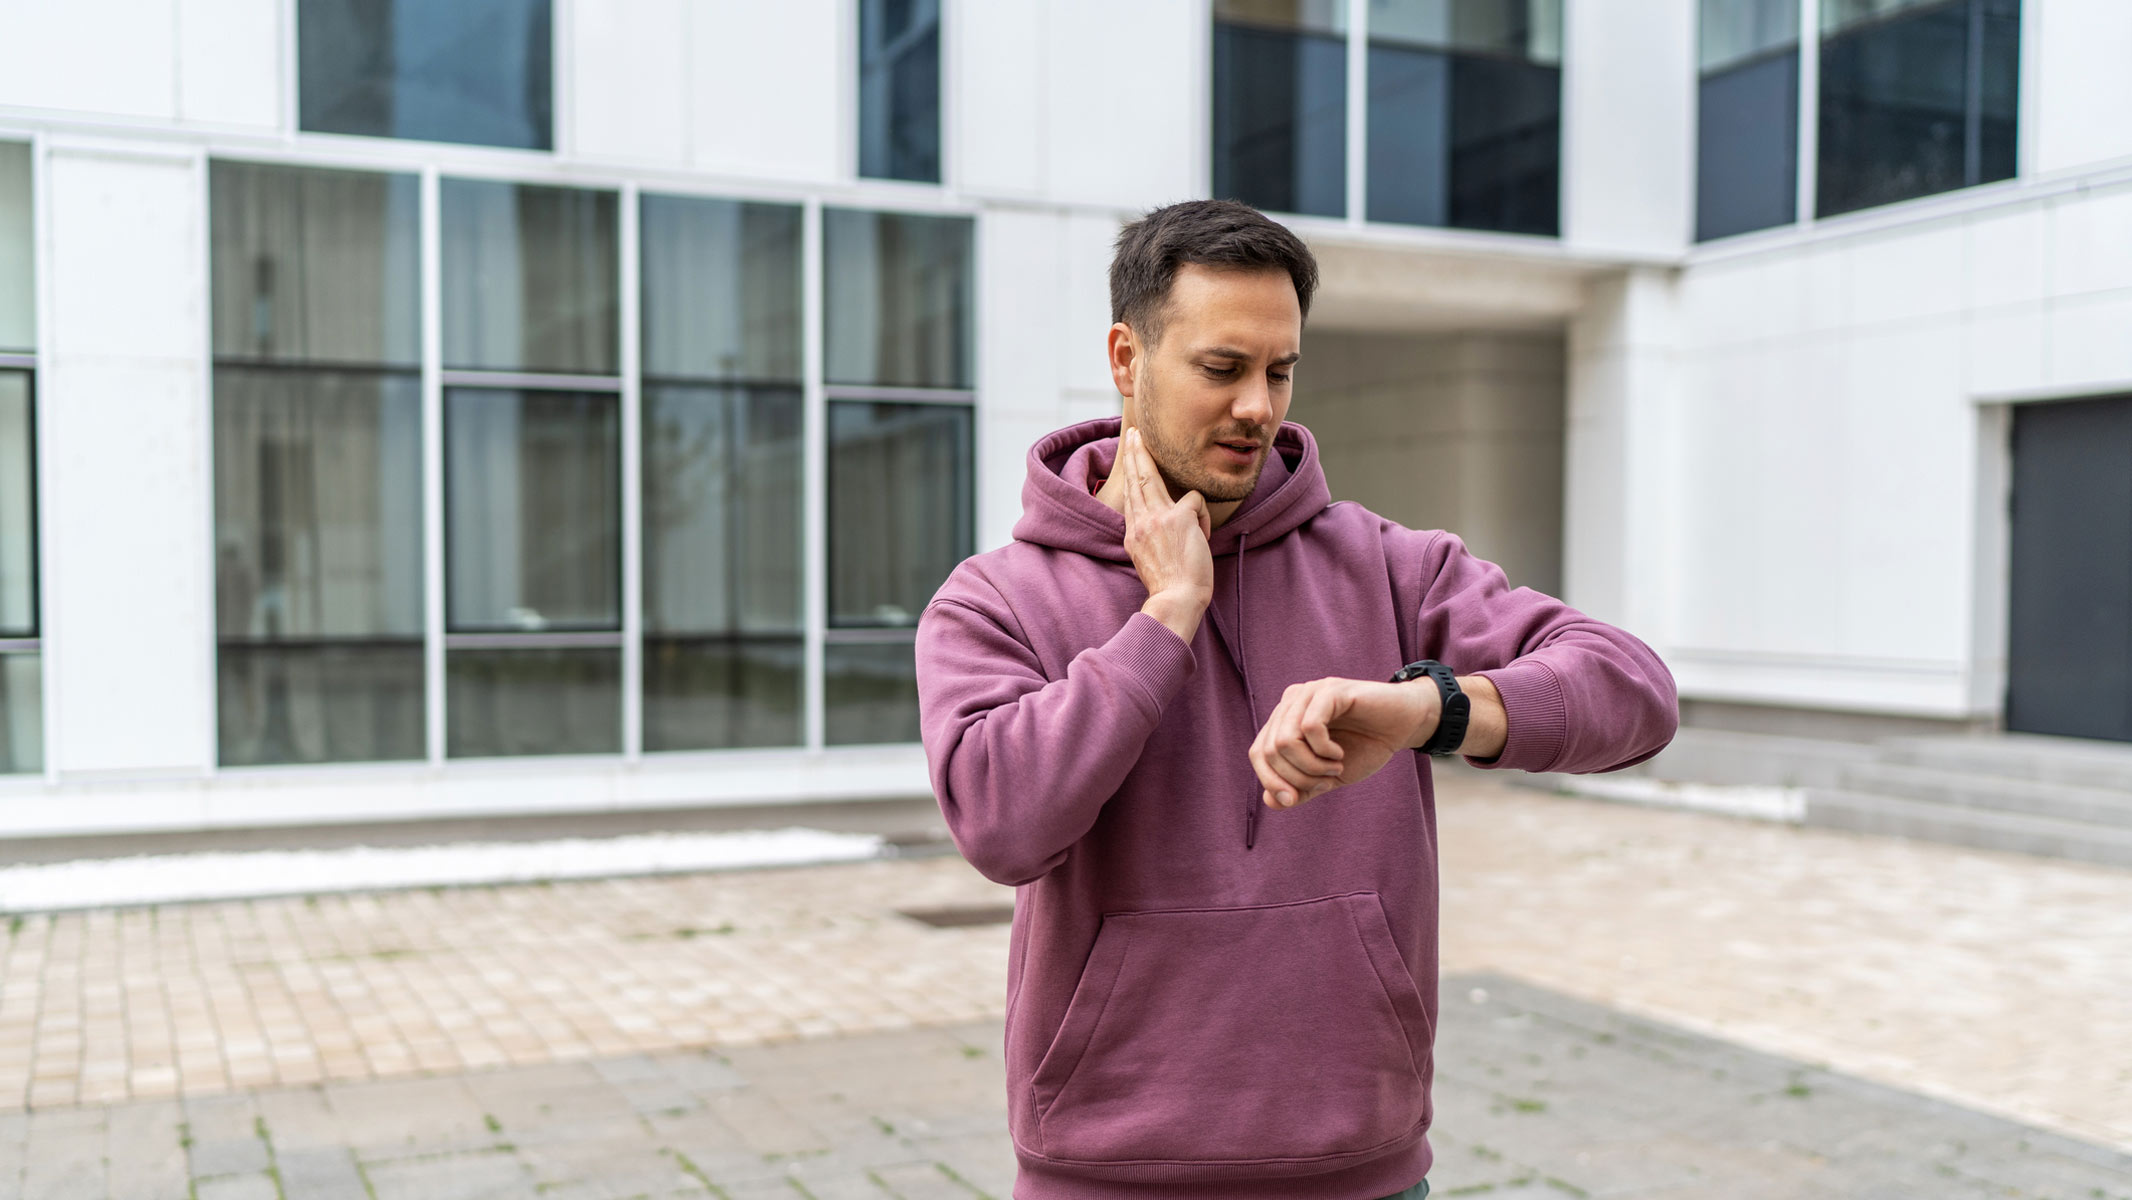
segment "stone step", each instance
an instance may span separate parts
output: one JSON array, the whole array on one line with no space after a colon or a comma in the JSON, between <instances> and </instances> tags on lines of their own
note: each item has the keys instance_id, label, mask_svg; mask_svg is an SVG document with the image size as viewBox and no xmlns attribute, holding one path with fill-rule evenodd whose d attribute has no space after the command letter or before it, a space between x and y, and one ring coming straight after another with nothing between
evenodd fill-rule
<instances>
[{"instance_id":1,"label":"stone step","mask_svg":"<svg viewBox=\"0 0 2132 1200\"><path fill-rule=\"evenodd\" d=\"M1997 775L1894 763L1865 763L1845 768L1839 790L1975 809L1992 810L2056 819L2132 829L2132 791L2121 791Z\"/></svg>"},{"instance_id":2,"label":"stone step","mask_svg":"<svg viewBox=\"0 0 2132 1200\"><path fill-rule=\"evenodd\" d=\"M1845 768L1877 759L1878 748L1864 743L1841 743L1815 739L1690 727L1681 729L1671 744L1651 760L1631 770L1659 780L1701 784L1840 788Z\"/></svg>"},{"instance_id":3,"label":"stone step","mask_svg":"<svg viewBox=\"0 0 2132 1200\"><path fill-rule=\"evenodd\" d=\"M2025 734L2000 734L1987 737L1922 737L1889 739L1877 744L1882 760L1936 769L2132 793L2132 744L2097 740Z\"/></svg>"},{"instance_id":4,"label":"stone step","mask_svg":"<svg viewBox=\"0 0 2132 1200\"><path fill-rule=\"evenodd\" d=\"M2132 868L2132 828L1846 791L1813 789L1807 795L1805 824L1830 828Z\"/></svg>"}]
</instances>

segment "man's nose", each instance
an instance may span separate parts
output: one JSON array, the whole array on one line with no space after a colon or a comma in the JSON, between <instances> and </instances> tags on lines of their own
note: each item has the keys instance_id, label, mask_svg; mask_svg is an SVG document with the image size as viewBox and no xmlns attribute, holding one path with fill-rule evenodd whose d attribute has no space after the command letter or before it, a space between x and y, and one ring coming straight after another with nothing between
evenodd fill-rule
<instances>
[{"instance_id":1,"label":"man's nose","mask_svg":"<svg viewBox=\"0 0 2132 1200\"><path fill-rule=\"evenodd\" d=\"M1232 417L1240 422L1246 422L1263 427L1271 424L1273 411L1270 383L1261 376L1248 383L1238 391L1232 403Z\"/></svg>"}]
</instances>

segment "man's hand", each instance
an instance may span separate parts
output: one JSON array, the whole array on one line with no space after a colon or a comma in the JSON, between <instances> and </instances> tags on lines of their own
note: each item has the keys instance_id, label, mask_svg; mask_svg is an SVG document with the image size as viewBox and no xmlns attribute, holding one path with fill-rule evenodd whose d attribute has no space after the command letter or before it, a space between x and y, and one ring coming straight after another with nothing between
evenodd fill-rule
<instances>
[{"instance_id":1,"label":"man's hand","mask_svg":"<svg viewBox=\"0 0 2132 1200\"><path fill-rule=\"evenodd\" d=\"M1271 807L1290 808L1340 786L1361 782L1384 766L1400 750L1423 744L1433 734L1442 711L1440 691L1425 680L1418 686L1339 678L1326 678L1290 686L1253 743L1248 755L1262 786L1262 801Z\"/></svg>"},{"instance_id":2,"label":"man's hand","mask_svg":"<svg viewBox=\"0 0 2132 1200\"><path fill-rule=\"evenodd\" d=\"M1210 545L1211 519L1204 497L1195 490L1172 502L1136 427L1123 435L1113 472L1122 476L1126 531L1124 544L1150 597L1140 610L1162 622L1187 642L1193 641L1213 590L1213 566Z\"/></svg>"}]
</instances>

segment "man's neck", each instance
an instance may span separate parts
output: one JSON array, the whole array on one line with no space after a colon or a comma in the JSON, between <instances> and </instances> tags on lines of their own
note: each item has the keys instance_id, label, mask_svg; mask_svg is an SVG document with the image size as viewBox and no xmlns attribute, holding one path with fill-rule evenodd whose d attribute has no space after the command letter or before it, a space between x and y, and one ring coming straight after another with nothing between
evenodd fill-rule
<instances>
[{"instance_id":1,"label":"man's neck","mask_svg":"<svg viewBox=\"0 0 2132 1200\"><path fill-rule=\"evenodd\" d=\"M1124 511L1124 480L1114 472L1094 494L1098 500L1122 515ZM1240 500L1207 503L1211 528L1219 528L1239 510L1244 502ZM1164 493L1173 501L1177 498L1170 494L1168 484L1163 481Z\"/></svg>"}]
</instances>

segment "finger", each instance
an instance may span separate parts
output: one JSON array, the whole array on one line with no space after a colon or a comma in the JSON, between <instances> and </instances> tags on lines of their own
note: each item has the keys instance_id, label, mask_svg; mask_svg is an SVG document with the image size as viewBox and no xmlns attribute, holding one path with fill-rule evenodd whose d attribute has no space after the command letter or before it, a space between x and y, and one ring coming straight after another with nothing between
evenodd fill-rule
<instances>
[{"instance_id":1,"label":"finger","mask_svg":"<svg viewBox=\"0 0 2132 1200\"><path fill-rule=\"evenodd\" d=\"M1329 776L1338 774L1340 764L1318 753L1303 735L1302 726L1305 713L1312 698L1327 689L1322 683L1293 686L1284 696L1268 724L1274 733L1273 746L1277 753L1311 776Z\"/></svg>"},{"instance_id":2,"label":"finger","mask_svg":"<svg viewBox=\"0 0 2132 1200\"><path fill-rule=\"evenodd\" d=\"M1344 748L1331 736L1329 724L1342 710L1341 699L1335 689L1328 687L1316 690L1304 707L1298 726L1300 734L1320 757L1337 763L1344 762Z\"/></svg>"},{"instance_id":3,"label":"finger","mask_svg":"<svg viewBox=\"0 0 2132 1200\"><path fill-rule=\"evenodd\" d=\"M1132 480L1140 492L1139 498L1144 509L1150 513L1158 511L1169 503L1166 491L1162 489L1151 454L1147 451L1139 431L1135 428L1132 467L1133 471Z\"/></svg>"},{"instance_id":4,"label":"finger","mask_svg":"<svg viewBox=\"0 0 2132 1200\"><path fill-rule=\"evenodd\" d=\"M1263 802L1276 807L1292 807L1297 798L1296 788L1273 768L1267 748L1266 730L1263 726L1248 755L1254 773L1261 784Z\"/></svg>"},{"instance_id":5,"label":"finger","mask_svg":"<svg viewBox=\"0 0 2132 1200\"><path fill-rule=\"evenodd\" d=\"M1195 514L1203 536L1211 540L1211 517L1205 498L1200 492L1195 490L1186 493L1178 502L1187 505Z\"/></svg>"}]
</instances>

